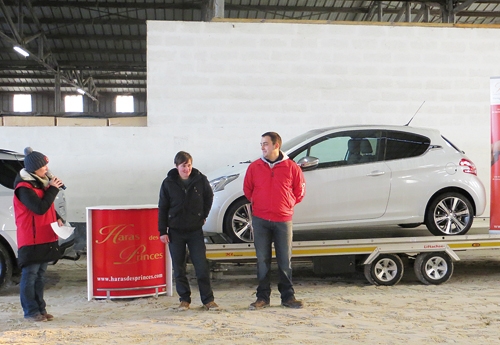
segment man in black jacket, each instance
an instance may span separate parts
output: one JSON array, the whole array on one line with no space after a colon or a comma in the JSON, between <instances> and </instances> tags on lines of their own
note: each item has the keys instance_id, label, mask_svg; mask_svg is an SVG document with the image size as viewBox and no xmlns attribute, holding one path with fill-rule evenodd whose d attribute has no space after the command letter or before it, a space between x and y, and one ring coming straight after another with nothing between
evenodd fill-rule
<instances>
[{"instance_id":1,"label":"man in black jacket","mask_svg":"<svg viewBox=\"0 0 500 345\"><path fill-rule=\"evenodd\" d=\"M213 192L205 175L196 169L192 168L192 157L188 152L180 151L175 155L174 162L176 167L169 171L161 186L159 200L158 223L161 241L168 244L173 266L176 288L180 302L178 310L183 311L189 309L191 301L191 292L186 273L186 245L189 250L191 260L195 269L201 300L206 310L213 311L220 309L214 301L214 295L211 287L209 267L206 255L206 249L202 227L210 211L213 200Z\"/></svg>"}]
</instances>

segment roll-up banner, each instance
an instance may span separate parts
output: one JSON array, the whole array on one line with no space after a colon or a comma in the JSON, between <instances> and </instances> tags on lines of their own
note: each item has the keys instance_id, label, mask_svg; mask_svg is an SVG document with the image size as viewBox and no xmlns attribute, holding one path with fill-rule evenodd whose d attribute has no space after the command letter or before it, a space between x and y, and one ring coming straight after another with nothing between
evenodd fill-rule
<instances>
[{"instance_id":1,"label":"roll-up banner","mask_svg":"<svg viewBox=\"0 0 500 345\"><path fill-rule=\"evenodd\" d=\"M97 298L131 298L163 294L172 295L172 276L170 256L167 247L159 240L158 223L158 210L156 206L103 206L103 207L87 207L87 241L88 299Z\"/></svg>"},{"instance_id":2,"label":"roll-up banner","mask_svg":"<svg viewBox=\"0 0 500 345\"><path fill-rule=\"evenodd\" d=\"M490 234L500 234L500 158L499 160L500 152L500 77L490 77L490 107L491 129L491 168L490 201Z\"/></svg>"}]
</instances>

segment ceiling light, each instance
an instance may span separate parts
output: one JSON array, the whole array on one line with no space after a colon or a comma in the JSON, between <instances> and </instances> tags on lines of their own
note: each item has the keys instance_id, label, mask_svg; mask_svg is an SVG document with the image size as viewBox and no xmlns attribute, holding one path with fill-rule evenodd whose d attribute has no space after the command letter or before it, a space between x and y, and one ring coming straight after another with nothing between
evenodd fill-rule
<instances>
[{"instance_id":1,"label":"ceiling light","mask_svg":"<svg viewBox=\"0 0 500 345\"><path fill-rule=\"evenodd\" d=\"M78 87L77 92L83 95L85 94L85 91L83 89L79 88Z\"/></svg>"},{"instance_id":2,"label":"ceiling light","mask_svg":"<svg viewBox=\"0 0 500 345\"><path fill-rule=\"evenodd\" d=\"M13 49L17 52L25 57L28 57L29 55L29 53L25 50L22 48L18 46L14 46Z\"/></svg>"}]
</instances>

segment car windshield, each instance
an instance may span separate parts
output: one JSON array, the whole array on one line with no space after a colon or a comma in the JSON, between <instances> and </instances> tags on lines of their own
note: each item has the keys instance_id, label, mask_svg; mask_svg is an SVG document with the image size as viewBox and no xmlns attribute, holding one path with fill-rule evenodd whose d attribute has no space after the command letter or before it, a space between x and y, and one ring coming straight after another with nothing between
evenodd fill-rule
<instances>
[{"instance_id":1,"label":"car windshield","mask_svg":"<svg viewBox=\"0 0 500 345\"><path fill-rule=\"evenodd\" d=\"M284 152L286 152L298 145L307 141L308 139L313 137L328 130L329 129L315 129L302 134L288 141L283 144L281 150Z\"/></svg>"}]
</instances>

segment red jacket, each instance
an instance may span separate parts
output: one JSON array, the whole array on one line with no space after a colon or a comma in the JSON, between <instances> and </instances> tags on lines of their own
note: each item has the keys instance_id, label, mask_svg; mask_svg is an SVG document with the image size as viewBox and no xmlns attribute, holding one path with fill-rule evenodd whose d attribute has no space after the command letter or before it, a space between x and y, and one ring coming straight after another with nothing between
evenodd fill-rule
<instances>
[{"instance_id":1,"label":"red jacket","mask_svg":"<svg viewBox=\"0 0 500 345\"><path fill-rule=\"evenodd\" d=\"M16 217L17 233L17 240L18 248L25 246L35 245L58 241L58 237L52 229L50 224L57 221L55 209L53 202L46 214L38 215L30 210L14 195L13 203ZM45 195L45 190L33 187L31 183L25 182L21 182L17 184L16 189L20 187L28 188L34 191L40 199Z\"/></svg>"},{"instance_id":2,"label":"red jacket","mask_svg":"<svg viewBox=\"0 0 500 345\"><path fill-rule=\"evenodd\" d=\"M303 200L305 193L305 181L301 168L294 162L285 155L281 161L271 164L261 159L259 159L251 163L247 170L244 181L244 194L251 203L253 215L266 220L277 222L283 222L292 220L294 206Z\"/></svg>"}]
</instances>

